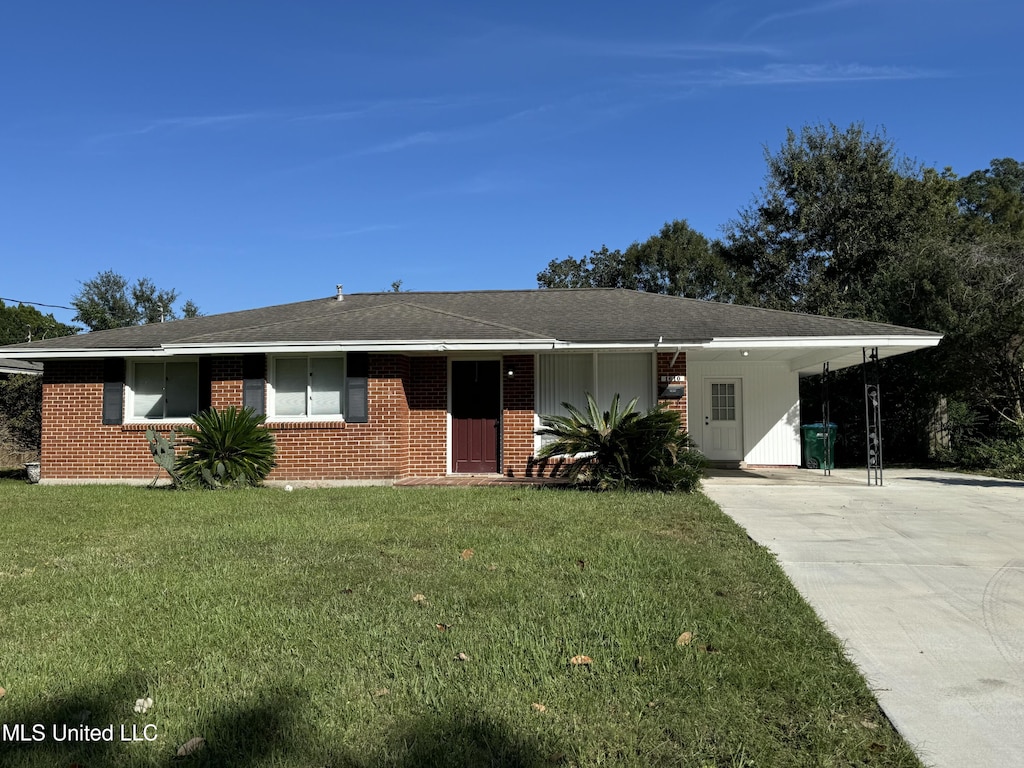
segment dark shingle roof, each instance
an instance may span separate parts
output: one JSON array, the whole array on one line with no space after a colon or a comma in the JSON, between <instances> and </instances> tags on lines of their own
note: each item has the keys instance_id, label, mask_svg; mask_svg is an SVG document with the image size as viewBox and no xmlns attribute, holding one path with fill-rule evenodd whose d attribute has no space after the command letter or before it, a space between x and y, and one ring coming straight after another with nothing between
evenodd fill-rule
<instances>
[{"instance_id":1,"label":"dark shingle roof","mask_svg":"<svg viewBox=\"0 0 1024 768\"><path fill-rule=\"evenodd\" d=\"M0 348L11 357L47 350L67 351L156 349L164 345L314 343L486 340L528 341L549 339L583 343L650 343L662 337L665 344L699 343L722 338L893 336L938 338L938 333L858 320L831 318L616 289L581 289L577 290L535 290L351 294L338 301L335 297L169 322L50 339Z\"/></svg>"}]
</instances>

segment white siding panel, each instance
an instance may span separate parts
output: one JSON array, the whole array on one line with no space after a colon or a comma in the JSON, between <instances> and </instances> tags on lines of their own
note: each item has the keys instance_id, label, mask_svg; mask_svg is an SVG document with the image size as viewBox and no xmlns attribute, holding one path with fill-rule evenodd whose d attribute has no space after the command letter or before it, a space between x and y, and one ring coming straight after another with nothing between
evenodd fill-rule
<instances>
[{"instance_id":1,"label":"white siding panel","mask_svg":"<svg viewBox=\"0 0 1024 768\"><path fill-rule=\"evenodd\" d=\"M699 445L703 439L702 433L705 415L704 380L710 378L741 378L744 461L749 464L762 465L797 465L801 464L799 393L798 374L789 370L788 365L776 365L764 363L701 362L692 358L687 361L687 404L689 416L690 434Z\"/></svg>"},{"instance_id":2,"label":"white siding panel","mask_svg":"<svg viewBox=\"0 0 1024 768\"><path fill-rule=\"evenodd\" d=\"M568 415L561 403L567 402L584 412L587 410L586 392L594 393L592 354L581 354L540 355L538 415Z\"/></svg>"},{"instance_id":3,"label":"white siding panel","mask_svg":"<svg viewBox=\"0 0 1024 768\"><path fill-rule=\"evenodd\" d=\"M650 353L618 353L616 354L599 354L597 360L598 379L597 390L598 405L603 409L608 408L615 394L620 394L620 407L625 407L633 398L637 398L636 410L642 412L648 410L653 404L653 394L651 357Z\"/></svg>"}]
</instances>

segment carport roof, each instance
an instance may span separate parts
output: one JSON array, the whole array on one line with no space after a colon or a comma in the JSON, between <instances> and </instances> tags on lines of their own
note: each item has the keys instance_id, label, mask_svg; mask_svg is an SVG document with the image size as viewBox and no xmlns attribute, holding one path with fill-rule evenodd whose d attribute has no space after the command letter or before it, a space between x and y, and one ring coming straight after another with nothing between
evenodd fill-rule
<instances>
[{"instance_id":1,"label":"carport roof","mask_svg":"<svg viewBox=\"0 0 1024 768\"><path fill-rule=\"evenodd\" d=\"M941 335L923 330L850 319L832 318L618 289L569 289L561 290L531 290L353 294L261 308L50 339L0 348L3 355L28 360L101 355L184 354L206 352L278 351L319 348L425 351L471 349L547 349L581 347L696 348L710 351L735 348L778 349L819 347L829 342L838 347L880 346L904 351L937 345Z\"/></svg>"}]
</instances>

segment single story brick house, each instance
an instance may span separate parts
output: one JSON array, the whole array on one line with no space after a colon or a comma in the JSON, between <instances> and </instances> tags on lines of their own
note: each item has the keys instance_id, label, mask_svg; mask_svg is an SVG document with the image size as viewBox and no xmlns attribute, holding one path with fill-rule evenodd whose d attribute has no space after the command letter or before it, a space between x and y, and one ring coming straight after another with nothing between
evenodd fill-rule
<instances>
[{"instance_id":1,"label":"single story brick house","mask_svg":"<svg viewBox=\"0 0 1024 768\"><path fill-rule=\"evenodd\" d=\"M539 415L560 412L563 401L582 404L589 390L605 408L615 392L645 408L661 402L681 412L694 439L711 461L763 466L797 466L801 460L798 376L819 371L826 360L833 370L862 362L862 348L877 348L881 358L937 345L941 335L911 328L723 304L617 289L541 290L341 294L335 297L0 347L3 357L43 363L42 482L148 480L157 474L143 435L149 427L168 432L205 407L249 406L266 415L279 449L271 481L378 481L468 473L522 477L536 472Z\"/></svg>"}]
</instances>

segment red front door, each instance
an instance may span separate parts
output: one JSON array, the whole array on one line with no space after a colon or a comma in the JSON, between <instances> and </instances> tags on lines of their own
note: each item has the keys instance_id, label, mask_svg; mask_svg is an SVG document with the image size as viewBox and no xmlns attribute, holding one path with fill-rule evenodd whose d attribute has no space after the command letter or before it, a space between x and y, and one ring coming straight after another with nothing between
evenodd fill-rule
<instances>
[{"instance_id":1,"label":"red front door","mask_svg":"<svg viewBox=\"0 0 1024 768\"><path fill-rule=\"evenodd\" d=\"M495 473L499 471L498 458L501 407L500 398L500 363L496 361L452 361L452 470L457 473Z\"/></svg>"}]
</instances>

